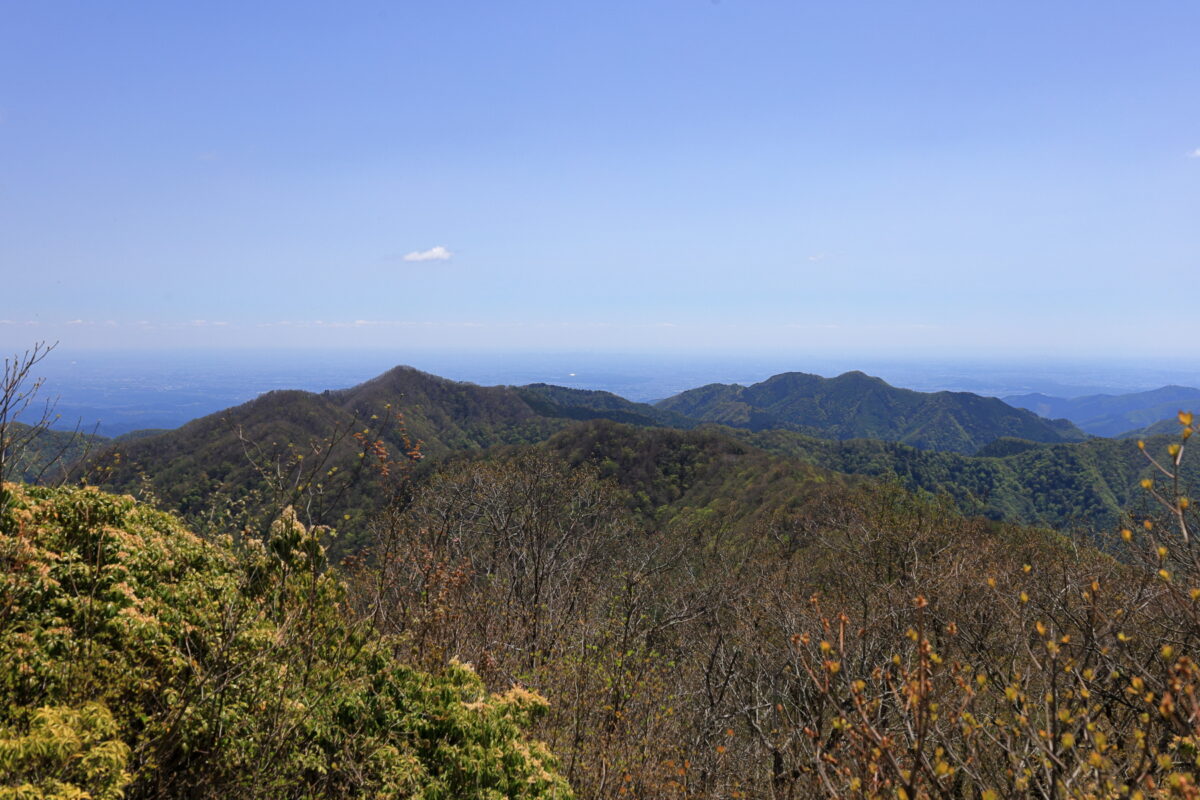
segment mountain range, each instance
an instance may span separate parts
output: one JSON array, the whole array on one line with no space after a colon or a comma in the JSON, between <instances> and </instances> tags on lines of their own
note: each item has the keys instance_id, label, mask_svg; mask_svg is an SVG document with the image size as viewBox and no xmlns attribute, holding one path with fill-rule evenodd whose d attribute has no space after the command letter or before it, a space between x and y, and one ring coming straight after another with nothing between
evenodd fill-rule
<instances>
[{"instance_id":1,"label":"mountain range","mask_svg":"<svg viewBox=\"0 0 1200 800\"><path fill-rule=\"evenodd\" d=\"M1050 443L1082 441L1088 436L1065 419L1047 419L1028 410L1015 408L997 399L964 392L925 393L890 386L884 380L855 371L832 378L797 372L784 373L752 385L713 384L693 389L659 402L655 407L701 421L760 431L774 429L790 430L829 439L870 438L904 443L922 449L972 454L1001 436Z\"/></svg>"},{"instance_id":2,"label":"mountain range","mask_svg":"<svg viewBox=\"0 0 1200 800\"><path fill-rule=\"evenodd\" d=\"M389 411L401 412L408 438L421 441L426 466L464 454L489 459L506 447L547 447L572 460L591 460L626 485L635 506L647 514L672 516L696 509L751 516L805 491L798 487L866 479L896 481L909 490L949 496L965 513L1059 528L1110 528L1139 496L1138 483L1149 474L1147 462L1131 441L1092 438L1064 420L1047 420L994 399L966 393L923 393L892 387L877 378L854 372L830 379L790 372L749 387L713 384L653 404L637 403L606 392L541 385L485 387L446 379L400 366L356 387L330 392L276 391L176 429L95 441L88 463L89 480L123 492L151 489L160 501L194 519L210 512L212 496L234 496L247 503L272 480L324 482L310 509L312 522L366 519L382 487L368 479L348 489L350 477L362 471L361 446L350 434L379 439L394 453L409 445L397 429L384 423ZM1151 452L1166 447L1168 436L1149 440Z\"/></svg>"},{"instance_id":3,"label":"mountain range","mask_svg":"<svg viewBox=\"0 0 1200 800\"><path fill-rule=\"evenodd\" d=\"M1126 435L1142 435L1173 431L1173 420L1180 410L1200 408L1200 389L1171 385L1148 391L1119 395L1098 394L1074 398L1061 398L1038 393L1010 396L1003 398L1009 405L1029 410L1044 417L1060 417L1068 419L1085 432L1099 436L1114 437ZM1156 429L1145 430L1165 421L1170 421Z\"/></svg>"}]
</instances>

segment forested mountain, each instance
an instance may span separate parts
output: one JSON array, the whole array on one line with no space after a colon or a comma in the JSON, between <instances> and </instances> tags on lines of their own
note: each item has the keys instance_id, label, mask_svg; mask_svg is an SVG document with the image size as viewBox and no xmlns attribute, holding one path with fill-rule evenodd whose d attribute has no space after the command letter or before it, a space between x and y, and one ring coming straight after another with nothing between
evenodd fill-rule
<instances>
[{"instance_id":1,"label":"forested mountain","mask_svg":"<svg viewBox=\"0 0 1200 800\"><path fill-rule=\"evenodd\" d=\"M1178 434L1146 441L1095 439L1064 444L996 437L970 455L872 439L823 440L796 430L700 425L676 410L548 386L484 388L398 368L356 388L326 393L276 392L172 431L115 441L84 466L86 478L184 512L199 537L149 505L90 489L0 486L0 593L12 600L0 629L0 666L0 684L14 701L0 710L9 779L97 797L423 797L672 798L899 796L954 796L954 775L964 775L962 796L1022 797L1058 784L1097 798L1119 784L1182 781L1174 756L1198 715L1194 601L1184 590L1200 579L1180 526L1195 473L1185 460L1180 487L1158 483L1162 505L1139 487ZM862 375L850 378L873 425L887 410L888 386ZM766 406L788 409L802 376L758 397ZM906 393L899 407L927 411L957 397ZM1065 770L1039 784L1049 751ZM994 406L967 401L944 418ZM1131 714L1123 697L1152 710ZM705 387L712 397L742 387Z\"/></svg>"},{"instance_id":2,"label":"forested mountain","mask_svg":"<svg viewBox=\"0 0 1200 800\"><path fill-rule=\"evenodd\" d=\"M691 431L635 427L607 421L593 421L570 426L546 441L545 448L573 465L594 464L601 478L610 478L628 492L633 509L650 522L661 523L685 517L693 520L715 518L726 524L768 517L782 510L801 506L821 487L854 485L856 479L821 465L771 453L730 436L726 431L712 427Z\"/></svg>"},{"instance_id":3,"label":"forested mountain","mask_svg":"<svg viewBox=\"0 0 1200 800\"><path fill-rule=\"evenodd\" d=\"M301 512L307 523L319 523L368 512L367 494L380 492L377 470L369 469L377 441L395 455L404 454L417 441L425 458L505 444L539 442L578 419L614 419L652 426L670 420L690 424L673 414L607 394L538 385L527 387L486 387L448 380L406 367L398 367L370 381L348 389L317 394L300 391L273 391L239 406L191 422L173 431L109 441L83 468L89 480L117 490L151 489L159 499L192 519L210 512L213 496L235 497L252 506L282 507L294 501L302 487L313 488Z\"/></svg>"},{"instance_id":4,"label":"forested mountain","mask_svg":"<svg viewBox=\"0 0 1200 800\"><path fill-rule=\"evenodd\" d=\"M1173 421L1179 410L1200 410L1200 389L1171 385L1148 391L1117 395L1100 394L1067 399L1038 393L1005 397L1004 401L1013 406L1033 411L1043 417L1066 418L1086 432L1100 436L1115 437L1142 429L1164 420Z\"/></svg>"},{"instance_id":5,"label":"forested mountain","mask_svg":"<svg viewBox=\"0 0 1200 800\"><path fill-rule=\"evenodd\" d=\"M1124 512L1147 511L1152 503L1140 484L1143 479L1160 477L1132 440L1093 439L1078 443L1046 444L1002 438L975 455L921 450L899 443L870 440L827 441L787 431L730 431L733 435L764 449L847 474L898 480L907 489L950 495L963 513L1102 536L1114 532ZM1178 440L1178 422L1173 435L1162 435L1146 441L1146 451L1166 462L1168 445ZM1200 488L1200 470L1184 462L1185 489Z\"/></svg>"},{"instance_id":6,"label":"forested mountain","mask_svg":"<svg viewBox=\"0 0 1200 800\"><path fill-rule=\"evenodd\" d=\"M591 421L573 425L552 436L543 447L574 464L590 463L629 492L631 505L642 517L657 523L677 519L716 519L729 526L768 517L782 510L803 505L820 487L894 481L906 490L949 497L961 513L1079 533L1103 539L1115 532L1124 512L1150 511L1149 499L1139 482L1156 474L1133 441L1096 439L1086 442L1049 445L1014 439L999 440L978 455L925 451L903 444L864 439L837 441L820 439L789 431L755 432L713 425L690 431L637 427L606 421ZM1172 437L1163 436L1146 442L1147 452L1164 458ZM1200 471L1184 464L1184 487L1200 487ZM478 453L475 458L506 460L513 450Z\"/></svg>"},{"instance_id":7,"label":"forested mountain","mask_svg":"<svg viewBox=\"0 0 1200 800\"><path fill-rule=\"evenodd\" d=\"M603 391L573 389L541 383L512 388L533 408L546 416L576 419L605 419L637 425L664 426L679 428L694 428L699 422L681 414L643 403L636 403L609 392Z\"/></svg>"},{"instance_id":8,"label":"forested mountain","mask_svg":"<svg viewBox=\"0 0 1200 800\"><path fill-rule=\"evenodd\" d=\"M480 676L497 690L519 680L551 699L537 733L561 759L563 772L580 797L603 800L623 798L996 797L1056 796L1122 796L1110 788L1142 781L1183 786L1192 766L1174 759L1180 729L1190 736L1196 713L1195 603L1185 591L1157 590L1175 574L1182 588L1198 585L1182 539L1159 516L1153 537L1129 531L1122 562L1055 533L958 516L949 503L888 486L762 480L768 472L820 475L729 441L721 432L638 429L605 421L576 424L541 446L502 447L488 457L452 459L415 487L412 501L377 530L377 570L354 584L367 590L373 619L409 642L416 664L443 664L450 655L480 665ZM744 509L722 504L743 496L755 497ZM644 515L659 502L667 515ZM883 789L862 793L869 780Z\"/></svg>"},{"instance_id":9,"label":"forested mountain","mask_svg":"<svg viewBox=\"0 0 1200 800\"><path fill-rule=\"evenodd\" d=\"M1081 441L1087 436L1066 420L1045 420L1024 409L1016 409L999 400L961 392L924 393L893 387L880 379L855 371L832 378L797 372L780 374L752 386L713 384L688 391L659 402L656 407L700 420L757 431L783 429L831 439L868 438L900 442L922 449L972 453L1000 437L1008 436L1042 442Z\"/></svg>"},{"instance_id":10,"label":"forested mountain","mask_svg":"<svg viewBox=\"0 0 1200 800\"><path fill-rule=\"evenodd\" d=\"M550 440L548 447L576 462L591 458L630 491L642 513L671 517L693 508L735 514L765 507L762 497L804 496L806 485L855 477L894 479L909 489L949 495L964 513L1065 529L1112 530L1122 510L1144 498L1137 489L1149 466L1132 441L1108 440L1049 444L1016 437L985 438L998 430L1034 428L1049 437L1062 428L988 398L950 393L925 394L896 389L858 372L828 380L792 372L748 388L714 385L687 392L656 407L630 402L614 395L538 384L524 387L484 387L446 380L408 368L396 368L367 383L334 393L276 392L169 432L113 442L90 461L91 480L121 491L148 490L195 522L214 513L213 497L236 498L243 511L280 509L307 491L301 513L308 523L339 521L350 535L336 546L338 554L353 550L372 507L385 492L373 449L378 441L391 458L401 458L419 439L423 454L432 458ZM857 429L907 431L908 440L818 438L796 429L759 427L787 412L793 419L822 414L840 436ZM741 416L742 428L690 430L697 424L680 410L712 416ZM932 438L973 451L975 455L929 448ZM387 416L394 411L404 415L402 428Z\"/></svg>"}]
</instances>

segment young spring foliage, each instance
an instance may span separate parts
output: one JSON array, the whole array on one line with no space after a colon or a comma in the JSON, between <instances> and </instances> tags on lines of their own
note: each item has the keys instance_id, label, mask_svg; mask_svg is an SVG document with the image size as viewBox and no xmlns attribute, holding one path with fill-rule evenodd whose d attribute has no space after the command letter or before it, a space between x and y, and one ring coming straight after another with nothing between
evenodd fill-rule
<instances>
[{"instance_id":1,"label":"young spring foliage","mask_svg":"<svg viewBox=\"0 0 1200 800\"><path fill-rule=\"evenodd\" d=\"M395 644L345 613L343 584L325 566L321 530L304 528L289 511L272 526L268 540L205 542L183 529L174 518L126 498L87 489L46 489L7 484L0 552L0 798L280 797L567 798L571 794L545 747L524 737L525 728L547 708L543 698L517 687L491 695L468 665L451 662L435 676L408 667L394 656Z\"/></svg>"}]
</instances>

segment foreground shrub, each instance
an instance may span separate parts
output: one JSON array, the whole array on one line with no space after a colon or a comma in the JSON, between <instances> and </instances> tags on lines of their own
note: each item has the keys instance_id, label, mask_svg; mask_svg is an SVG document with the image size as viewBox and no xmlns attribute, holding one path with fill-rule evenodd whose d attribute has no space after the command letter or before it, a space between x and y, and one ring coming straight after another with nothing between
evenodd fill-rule
<instances>
[{"instance_id":1,"label":"foreground shrub","mask_svg":"<svg viewBox=\"0 0 1200 800\"><path fill-rule=\"evenodd\" d=\"M393 643L344 614L344 587L325 567L320 530L308 530L286 512L265 542L205 542L182 529L175 519L132 501L92 490L31 488L7 484L0 552L0 797L281 797L564 798L570 794L548 751L522 734L546 706L538 695L519 689L491 695L469 667L454 662L436 676L413 669L395 659Z\"/></svg>"}]
</instances>

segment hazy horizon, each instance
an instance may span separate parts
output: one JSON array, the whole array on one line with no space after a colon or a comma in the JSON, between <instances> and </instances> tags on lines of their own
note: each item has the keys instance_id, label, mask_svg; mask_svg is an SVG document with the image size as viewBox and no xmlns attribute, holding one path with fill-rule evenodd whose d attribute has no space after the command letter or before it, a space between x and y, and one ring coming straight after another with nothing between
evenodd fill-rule
<instances>
[{"instance_id":1,"label":"hazy horizon","mask_svg":"<svg viewBox=\"0 0 1200 800\"><path fill-rule=\"evenodd\" d=\"M240 404L264 392L279 389L318 391L353 386L396 366L410 366L447 378L485 385L555 384L572 388L609 391L637 402L655 401L710 382L751 384L781 372L800 371L831 377L852 370L868 372L896 386L921 391L965 391L1000 397L1038 392L1061 397L1135 392L1171 384L1200 386L1200 365L1187 366L1177 360L951 359L898 360L875 357L752 353L729 354L534 352L487 353L407 348L350 351L330 349L274 349L72 350L59 347L37 367L36 374L46 378L43 397L58 400L59 428L101 423L100 434L113 435L144 428L177 427L188 420Z\"/></svg>"}]
</instances>

